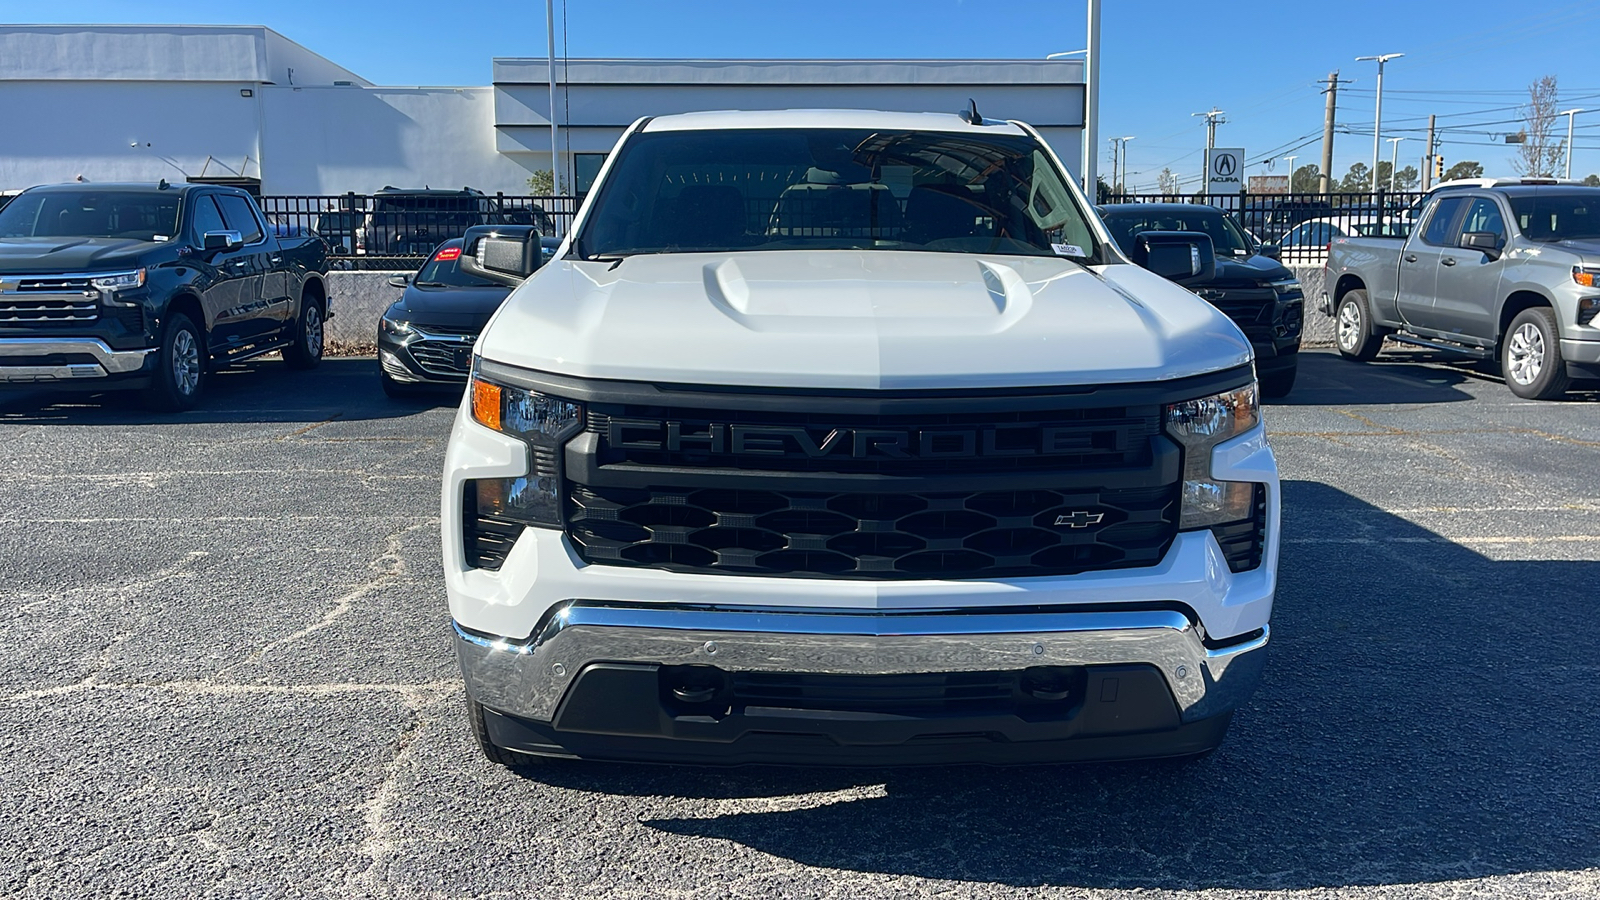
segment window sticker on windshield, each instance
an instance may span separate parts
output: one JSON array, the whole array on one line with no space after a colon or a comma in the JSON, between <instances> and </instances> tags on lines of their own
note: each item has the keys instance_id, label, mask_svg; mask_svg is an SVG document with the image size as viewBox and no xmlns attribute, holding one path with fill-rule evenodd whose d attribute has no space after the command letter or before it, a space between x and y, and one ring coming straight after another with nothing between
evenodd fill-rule
<instances>
[{"instance_id":1,"label":"window sticker on windshield","mask_svg":"<svg viewBox=\"0 0 1600 900\"><path fill-rule=\"evenodd\" d=\"M1080 247L1074 244L1052 243L1052 249L1055 254L1063 256L1087 258L1088 254Z\"/></svg>"}]
</instances>

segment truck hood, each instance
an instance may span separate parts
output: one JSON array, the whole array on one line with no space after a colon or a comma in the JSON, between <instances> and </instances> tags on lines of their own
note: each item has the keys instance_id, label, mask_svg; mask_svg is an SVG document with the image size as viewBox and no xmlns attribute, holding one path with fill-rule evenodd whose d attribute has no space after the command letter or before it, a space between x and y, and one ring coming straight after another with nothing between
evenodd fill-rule
<instances>
[{"instance_id":1,"label":"truck hood","mask_svg":"<svg viewBox=\"0 0 1600 900\"><path fill-rule=\"evenodd\" d=\"M541 269L504 303L477 346L484 358L517 366L579 377L701 384L850 389L957 388L1061 385L1165 380L1216 371L1249 362L1251 346L1227 317L1182 288L1131 264L1086 268L1066 259L891 251L755 251L718 254L660 254L629 257L617 265L560 259Z\"/></svg>"},{"instance_id":2,"label":"truck hood","mask_svg":"<svg viewBox=\"0 0 1600 900\"><path fill-rule=\"evenodd\" d=\"M1560 247L1582 255L1587 260L1600 259L1600 239L1571 239L1557 242Z\"/></svg>"},{"instance_id":3,"label":"truck hood","mask_svg":"<svg viewBox=\"0 0 1600 900\"><path fill-rule=\"evenodd\" d=\"M94 271L136 266L150 251L172 248L171 242L155 242L116 238L63 237L16 237L0 238L0 272L34 273Z\"/></svg>"},{"instance_id":4,"label":"truck hood","mask_svg":"<svg viewBox=\"0 0 1600 900\"><path fill-rule=\"evenodd\" d=\"M1260 284L1293 278L1293 273L1280 262L1265 256L1255 255L1245 258L1217 255L1215 262L1215 270L1214 281L1219 283L1230 282Z\"/></svg>"}]
</instances>

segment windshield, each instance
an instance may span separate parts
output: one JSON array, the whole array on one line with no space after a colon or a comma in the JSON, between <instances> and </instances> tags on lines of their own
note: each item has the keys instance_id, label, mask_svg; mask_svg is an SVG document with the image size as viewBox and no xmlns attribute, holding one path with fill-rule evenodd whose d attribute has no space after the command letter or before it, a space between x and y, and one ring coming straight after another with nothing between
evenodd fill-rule
<instances>
[{"instance_id":1,"label":"windshield","mask_svg":"<svg viewBox=\"0 0 1600 900\"><path fill-rule=\"evenodd\" d=\"M1517 194L1510 197L1510 205L1523 235L1532 240L1546 242L1567 240L1600 238L1600 191L1554 194Z\"/></svg>"},{"instance_id":2,"label":"windshield","mask_svg":"<svg viewBox=\"0 0 1600 900\"><path fill-rule=\"evenodd\" d=\"M178 230L179 196L176 192L88 191L76 192L39 191L21 194L0 210L0 237L27 237L58 236L122 238L145 241L170 239Z\"/></svg>"},{"instance_id":3,"label":"windshield","mask_svg":"<svg viewBox=\"0 0 1600 900\"><path fill-rule=\"evenodd\" d=\"M1037 141L1022 135L820 129L753 129L648 133L629 138L603 185L577 242L580 256L590 259L649 253L803 249L875 249L1023 255L1064 255L1098 263L1096 242L1081 210Z\"/></svg>"},{"instance_id":4,"label":"windshield","mask_svg":"<svg viewBox=\"0 0 1600 900\"><path fill-rule=\"evenodd\" d=\"M493 287L497 284L460 271L458 264L461 253L461 246L459 242L452 242L437 250L433 256L420 269L413 282L419 286L484 287Z\"/></svg>"},{"instance_id":5,"label":"windshield","mask_svg":"<svg viewBox=\"0 0 1600 900\"><path fill-rule=\"evenodd\" d=\"M1124 212L1111 208L1106 211L1104 221L1113 238L1125 253L1130 252L1137 234L1151 231L1178 231L1203 233L1211 238L1216 253L1238 256L1249 256L1253 254L1252 244L1233 221L1226 214L1211 210L1180 211L1136 210Z\"/></svg>"}]
</instances>

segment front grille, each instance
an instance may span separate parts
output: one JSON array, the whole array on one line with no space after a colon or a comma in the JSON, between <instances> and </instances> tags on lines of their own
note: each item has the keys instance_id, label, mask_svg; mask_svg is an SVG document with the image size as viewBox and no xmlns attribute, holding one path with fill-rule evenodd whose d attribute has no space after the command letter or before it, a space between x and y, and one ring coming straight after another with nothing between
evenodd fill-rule
<instances>
[{"instance_id":1,"label":"front grille","mask_svg":"<svg viewBox=\"0 0 1600 900\"><path fill-rule=\"evenodd\" d=\"M1178 484L1101 490L1013 490L924 493L823 493L733 489L679 491L569 485L568 534L585 562L690 572L876 579L915 578L961 579L1074 574L1082 571L1155 565L1164 555L1176 532Z\"/></svg>"},{"instance_id":2,"label":"front grille","mask_svg":"<svg viewBox=\"0 0 1600 900\"><path fill-rule=\"evenodd\" d=\"M467 377L470 371L471 345L459 342L422 340L409 344L408 349L413 358L424 371L431 375L449 377ZM467 352L457 353L463 350Z\"/></svg>"},{"instance_id":3,"label":"front grille","mask_svg":"<svg viewBox=\"0 0 1600 900\"><path fill-rule=\"evenodd\" d=\"M1273 316L1278 300L1276 293L1269 288L1230 289L1220 288L1203 292L1201 296L1235 322L1248 338L1261 341L1270 340L1273 336Z\"/></svg>"},{"instance_id":4,"label":"front grille","mask_svg":"<svg viewBox=\"0 0 1600 900\"><path fill-rule=\"evenodd\" d=\"M1262 485L1254 485L1253 490L1252 518L1238 522L1215 526L1211 529L1225 555L1231 571L1238 573L1254 569L1261 565L1265 544L1267 512L1266 505L1266 493Z\"/></svg>"},{"instance_id":5,"label":"front grille","mask_svg":"<svg viewBox=\"0 0 1600 900\"><path fill-rule=\"evenodd\" d=\"M97 295L92 289L87 278L65 278L58 276L19 276L15 285L0 294L0 327L46 323L94 321L98 316L99 310Z\"/></svg>"}]
</instances>

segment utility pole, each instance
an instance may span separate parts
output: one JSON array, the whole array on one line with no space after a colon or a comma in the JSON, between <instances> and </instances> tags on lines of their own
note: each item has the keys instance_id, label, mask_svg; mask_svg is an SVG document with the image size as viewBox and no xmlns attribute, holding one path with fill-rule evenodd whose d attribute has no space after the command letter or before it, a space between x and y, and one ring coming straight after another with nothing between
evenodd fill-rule
<instances>
[{"instance_id":1,"label":"utility pole","mask_svg":"<svg viewBox=\"0 0 1600 900\"><path fill-rule=\"evenodd\" d=\"M1087 52L1085 58L1085 120L1083 134L1083 173L1085 194L1093 204L1097 199L1097 174L1099 89L1101 10L1101 0L1089 0L1087 11Z\"/></svg>"},{"instance_id":2,"label":"utility pole","mask_svg":"<svg viewBox=\"0 0 1600 900\"><path fill-rule=\"evenodd\" d=\"M546 0L547 18L550 128L552 156L552 189L555 194L560 194L562 185L559 152L558 129L556 103L556 81L553 0Z\"/></svg>"},{"instance_id":3,"label":"utility pole","mask_svg":"<svg viewBox=\"0 0 1600 900\"><path fill-rule=\"evenodd\" d=\"M1124 182L1125 176L1126 154L1126 142L1134 139L1134 136L1107 138L1113 149L1112 183L1111 187L1114 194L1119 196L1126 193Z\"/></svg>"},{"instance_id":4,"label":"utility pole","mask_svg":"<svg viewBox=\"0 0 1600 900\"><path fill-rule=\"evenodd\" d=\"M1191 114L1205 118L1207 130L1206 154L1202 166L1201 187L1208 195L1209 173L1205 167L1209 165L1210 151L1215 147L1215 133L1217 124L1226 124L1225 113L1214 106L1209 111Z\"/></svg>"},{"instance_id":5,"label":"utility pole","mask_svg":"<svg viewBox=\"0 0 1600 900\"><path fill-rule=\"evenodd\" d=\"M1425 192L1431 188L1436 148L1435 115L1430 113L1421 183L1421 188Z\"/></svg>"},{"instance_id":6,"label":"utility pole","mask_svg":"<svg viewBox=\"0 0 1600 900\"><path fill-rule=\"evenodd\" d=\"M1325 194L1332 193L1331 175L1333 164L1333 147L1336 116L1336 100L1340 73L1336 70L1328 75L1327 86L1324 92L1326 96L1325 118L1323 135L1321 167L1319 178L1319 192Z\"/></svg>"},{"instance_id":7,"label":"utility pole","mask_svg":"<svg viewBox=\"0 0 1600 900\"><path fill-rule=\"evenodd\" d=\"M1565 178L1570 180L1572 176L1573 122L1575 114L1585 111L1581 109L1571 109L1557 114L1567 116L1569 121L1565 149Z\"/></svg>"},{"instance_id":8,"label":"utility pole","mask_svg":"<svg viewBox=\"0 0 1600 900\"><path fill-rule=\"evenodd\" d=\"M1404 53L1393 53L1373 56L1358 57L1355 61L1376 61L1378 65L1377 73L1375 117L1371 180L1371 190L1375 194L1378 190L1377 175L1381 137L1381 117L1383 93L1383 73L1385 63L1390 60L1403 57Z\"/></svg>"}]
</instances>

